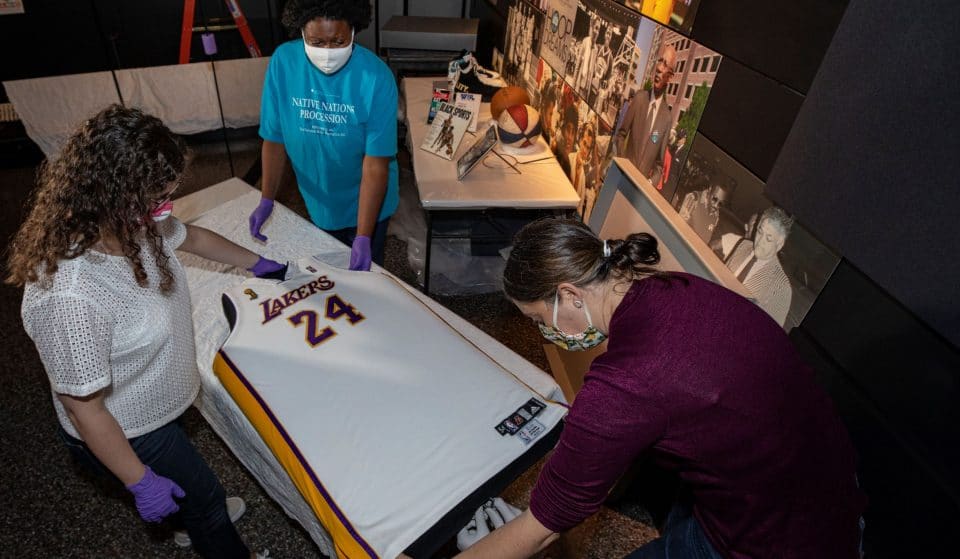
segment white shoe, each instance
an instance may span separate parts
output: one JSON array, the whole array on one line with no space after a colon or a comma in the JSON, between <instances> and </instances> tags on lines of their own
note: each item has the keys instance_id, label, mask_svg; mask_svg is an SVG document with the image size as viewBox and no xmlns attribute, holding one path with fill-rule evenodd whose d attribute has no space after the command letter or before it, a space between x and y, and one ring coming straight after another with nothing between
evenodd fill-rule
<instances>
[{"instance_id":1,"label":"white shoe","mask_svg":"<svg viewBox=\"0 0 960 559\"><path fill-rule=\"evenodd\" d=\"M255 558L258 559L269 559L269 551L270 550L266 549L261 552L259 552L255 553Z\"/></svg>"},{"instance_id":2,"label":"white shoe","mask_svg":"<svg viewBox=\"0 0 960 559\"><path fill-rule=\"evenodd\" d=\"M242 498L238 497L227 497L226 502L227 511L231 522L235 523L242 517L246 510L246 505ZM174 541L178 546L186 548L192 545L191 539L186 531L179 530L174 532Z\"/></svg>"}]
</instances>

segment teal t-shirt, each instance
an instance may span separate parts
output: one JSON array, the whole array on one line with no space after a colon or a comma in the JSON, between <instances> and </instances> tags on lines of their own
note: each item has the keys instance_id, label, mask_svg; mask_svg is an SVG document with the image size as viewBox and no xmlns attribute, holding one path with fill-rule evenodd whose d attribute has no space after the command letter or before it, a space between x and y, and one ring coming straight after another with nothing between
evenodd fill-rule
<instances>
[{"instance_id":1,"label":"teal t-shirt","mask_svg":"<svg viewBox=\"0 0 960 559\"><path fill-rule=\"evenodd\" d=\"M312 221L321 229L334 230L356 226L363 155L391 157L387 190L377 221L385 219L394 213L398 205L397 116L398 91L391 71L374 53L356 43L348 63L335 74L326 75L311 64L305 53L302 38L280 44L271 58L264 83L259 134L263 139L284 144Z\"/></svg>"}]
</instances>

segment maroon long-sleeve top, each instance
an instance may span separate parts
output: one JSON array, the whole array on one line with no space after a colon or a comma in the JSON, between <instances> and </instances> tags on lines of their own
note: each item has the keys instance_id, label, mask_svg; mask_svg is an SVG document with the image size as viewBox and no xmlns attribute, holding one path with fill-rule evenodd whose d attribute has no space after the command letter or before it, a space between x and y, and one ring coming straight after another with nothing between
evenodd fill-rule
<instances>
[{"instance_id":1,"label":"maroon long-sleeve top","mask_svg":"<svg viewBox=\"0 0 960 559\"><path fill-rule=\"evenodd\" d=\"M543 470L531 498L531 512L546 527L556 532L571 528L598 510L613 484L636 458L647 454L661 466L676 472L695 498L693 512L716 549L726 558L847 559L857 558L858 521L866 500L855 484L855 452L833 406L778 324L758 307L733 292L692 275L677 274L687 281L650 278L634 282L610 320L608 351L594 361L570 411L559 444Z\"/></svg>"}]
</instances>

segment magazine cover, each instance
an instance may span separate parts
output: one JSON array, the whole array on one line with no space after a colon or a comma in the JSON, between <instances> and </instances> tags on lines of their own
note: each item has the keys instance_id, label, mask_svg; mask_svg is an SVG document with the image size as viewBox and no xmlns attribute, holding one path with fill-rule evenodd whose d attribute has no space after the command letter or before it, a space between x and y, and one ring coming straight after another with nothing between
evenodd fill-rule
<instances>
[{"instance_id":1,"label":"magazine cover","mask_svg":"<svg viewBox=\"0 0 960 559\"><path fill-rule=\"evenodd\" d=\"M477 130L478 115L480 111L481 97L480 93L458 92L455 95L455 106L462 107L470 110L472 114L472 118L467 131L474 132Z\"/></svg>"},{"instance_id":2,"label":"magazine cover","mask_svg":"<svg viewBox=\"0 0 960 559\"><path fill-rule=\"evenodd\" d=\"M453 104L443 102L439 104L432 125L420 147L424 150L437 155L447 160L451 160L469 126L473 116L471 111L462 107L458 107Z\"/></svg>"}]
</instances>

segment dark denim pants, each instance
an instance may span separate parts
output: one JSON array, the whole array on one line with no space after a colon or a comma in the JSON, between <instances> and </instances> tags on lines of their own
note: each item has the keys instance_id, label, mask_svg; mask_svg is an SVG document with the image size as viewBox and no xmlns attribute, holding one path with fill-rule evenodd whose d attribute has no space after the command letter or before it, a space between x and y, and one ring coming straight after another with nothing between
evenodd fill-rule
<instances>
[{"instance_id":1,"label":"dark denim pants","mask_svg":"<svg viewBox=\"0 0 960 559\"><path fill-rule=\"evenodd\" d=\"M667 518L665 526L660 537L629 554L625 559L722 559L721 555L717 552L707 538L700 524L694 517L690 508L686 506L677 504L672 508Z\"/></svg>"},{"instance_id":2,"label":"dark denim pants","mask_svg":"<svg viewBox=\"0 0 960 559\"><path fill-rule=\"evenodd\" d=\"M376 224L374 233L371 239L371 249L372 261L383 267L384 257L385 241L390 218L389 217ZM350 248L356 235L356 226L337 230L323 230Z\"/></svg>"},{"instance_id":3,"label":"dark denim pants","mask_svg":"<svg viewBox=\"0 0 960 559\"><path fill-rule=\"evenodd\" d=\"M225 491L216 476L190 442L177 420L148 434L130 439L130 444L140 460L157 474L173 480L186 492L185 498L177 500L180 507L179 517L190 537L195 551L204 558L231 559L249 558L250 552L243 542L229 518L225 502L226 496ZM96 476L120 482L96 457L83 442L71 436L60 427L60 434L71 453L80 464Z\"/></svg>"}]
</instances>

